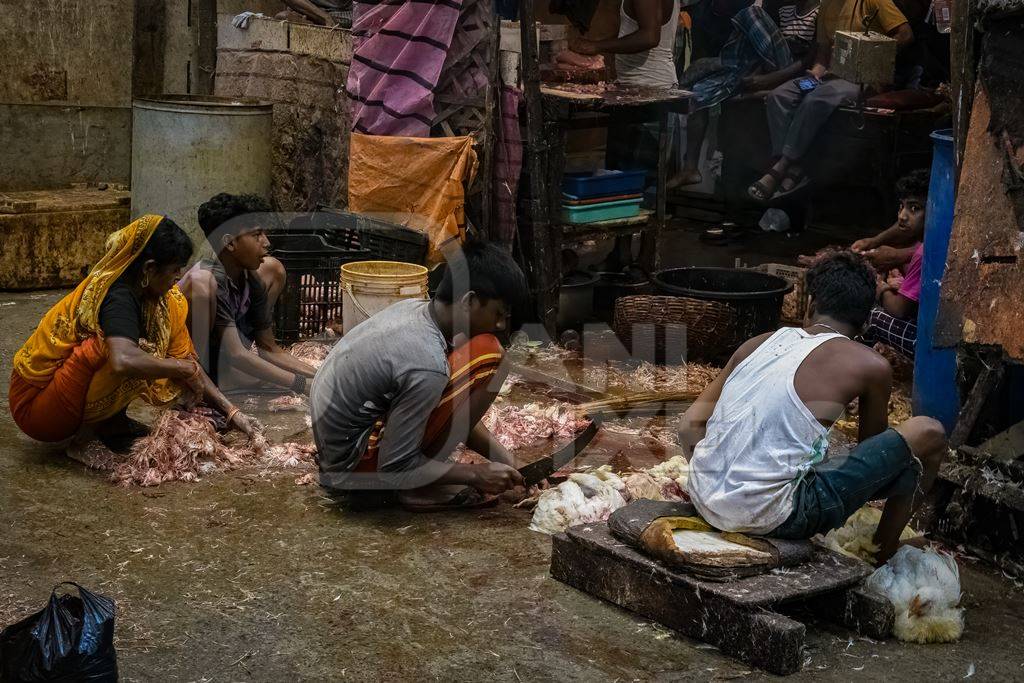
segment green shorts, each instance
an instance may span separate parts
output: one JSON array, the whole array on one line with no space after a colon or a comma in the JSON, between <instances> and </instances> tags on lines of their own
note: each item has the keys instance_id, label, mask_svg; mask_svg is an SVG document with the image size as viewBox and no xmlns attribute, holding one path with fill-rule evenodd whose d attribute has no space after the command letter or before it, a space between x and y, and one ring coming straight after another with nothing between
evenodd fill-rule
<instances>
[{"instance_id":1,"label":"green shorts","mask_svg":"<svg viewBox=\"0 0 1024 683\"><path fill-rule=\"evenodd\" d=\"M803 539L841 527L852 514L868 502L900 495L913 495L917 491L923 468L902 436L891 428L858 444L849 454L833 458L808 472L800 482L794 494L794 508L788 519L766 536L794 540Z\"/></svg>"}]
</instances>

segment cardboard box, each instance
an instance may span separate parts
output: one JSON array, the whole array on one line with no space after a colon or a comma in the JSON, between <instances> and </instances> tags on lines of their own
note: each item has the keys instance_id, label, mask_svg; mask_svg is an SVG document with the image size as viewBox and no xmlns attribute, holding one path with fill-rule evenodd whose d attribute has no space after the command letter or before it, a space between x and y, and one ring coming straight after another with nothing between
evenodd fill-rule
<instances>
[{"instance_id":1,"label":"cardboard box","mask_svg":"<svg viewBox=\"0 0 1024 683\"><path fill-rule=\"evenodd\" d=\"M251 17L246 29L239 29L232 25L233 14L219 14L218 19L218 38L217 49L283 51L289 50L289 28L286 22L268 18Z\"/></svg>"},{"instance_id":2,"label":"cardboard box","mask_svg":"<svg viewBox=\"0 0 1024 683\"><path fill-rule=\"evenodd\" d=\"M830 71L841 78L854 83L874 85L883 85L893 83L897 46L896 40L877 32L849 31L836 31Z\"/></svg>"}]
</instances>

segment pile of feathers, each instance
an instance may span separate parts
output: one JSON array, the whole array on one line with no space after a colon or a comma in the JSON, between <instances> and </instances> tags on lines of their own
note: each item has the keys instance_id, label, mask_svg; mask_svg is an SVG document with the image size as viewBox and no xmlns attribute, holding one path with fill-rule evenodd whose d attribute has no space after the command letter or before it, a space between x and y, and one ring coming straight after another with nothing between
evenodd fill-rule
<instances>
[{"instance_id":1,"label":"pile of feathers","mask_svg":"<svg viewBox=\"0 0 1024 683\"><path fill-rule=\"evenodd\" d=\"M820 539L823 545L841 554L863 560L869 563L874 563L879 547L874 543L873 538L878 526L882 513L881 509L866 505L849 517L843 527L829 531L824 537ZM920 534L908 525L901 532L899 540L904 541L918 537Z\"/></svg>"},{"instance_id":2,"label":"pile of feathers","mask_svg":"<svg viewBox=\"0 0 1024 683\"><path fill-rule=\"evenodd\" d=\"M137 440L133 445L127 458L113 464L112 481L123 486L154 486L171 481L196 481L202 474L220 469L234 469L251 466L294 468L315 463L316 446L291 443L273 445L259 432L252 439L229 443L217 432L215 419L200 411L185 411L170 409L162 412L150 435Z\"/></svg>"}]
</instances>

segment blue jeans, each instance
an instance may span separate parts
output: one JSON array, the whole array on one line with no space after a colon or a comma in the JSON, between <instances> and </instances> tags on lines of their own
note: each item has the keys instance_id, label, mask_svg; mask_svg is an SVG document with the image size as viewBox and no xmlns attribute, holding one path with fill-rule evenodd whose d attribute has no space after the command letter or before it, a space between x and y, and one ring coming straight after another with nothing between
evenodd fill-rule
<instances>
[{"instance_id":1,"label":"blue jeans","mask_svg":"<svg viewBox=\"0 0 1024 683\"><path fill-rule=\"evenodd\" d=\"M808 472L799 484L794 494L794 508L789 518L766 536L792 540L800 540L841 527L852 514L869 501L900 495L913 495L917 490L922 470L921 462L914 456L904 438L895 430L891 428L862 442L847 455L833 458Z\"/></svg>"}]
</instances>

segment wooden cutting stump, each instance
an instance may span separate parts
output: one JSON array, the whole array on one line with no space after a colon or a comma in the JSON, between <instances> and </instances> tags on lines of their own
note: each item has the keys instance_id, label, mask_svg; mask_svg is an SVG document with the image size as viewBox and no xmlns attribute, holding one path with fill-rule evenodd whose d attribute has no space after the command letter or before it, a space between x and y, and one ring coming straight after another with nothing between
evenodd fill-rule
<instances>
[{"instance_id":1,"label":"wooden cutting stump","mask_svg":"<svg viewBox=\"0 0 1024 683\"><path fill-rule=\"evenodd\" d=\"M713 644L724 653L772 673L785 675L801 670L806 625L775 611L781 606L801 603L822 617L847 626L876 639L890 636L895 613L888 601L863 592L858 586L873 570L865 563L818 548L810 562L752 577L722 583L706 581L672 570L612 537L605 522L575 527L553 537L551 572L553 578L692 637Z\"/></svg>"}]
</instances>

